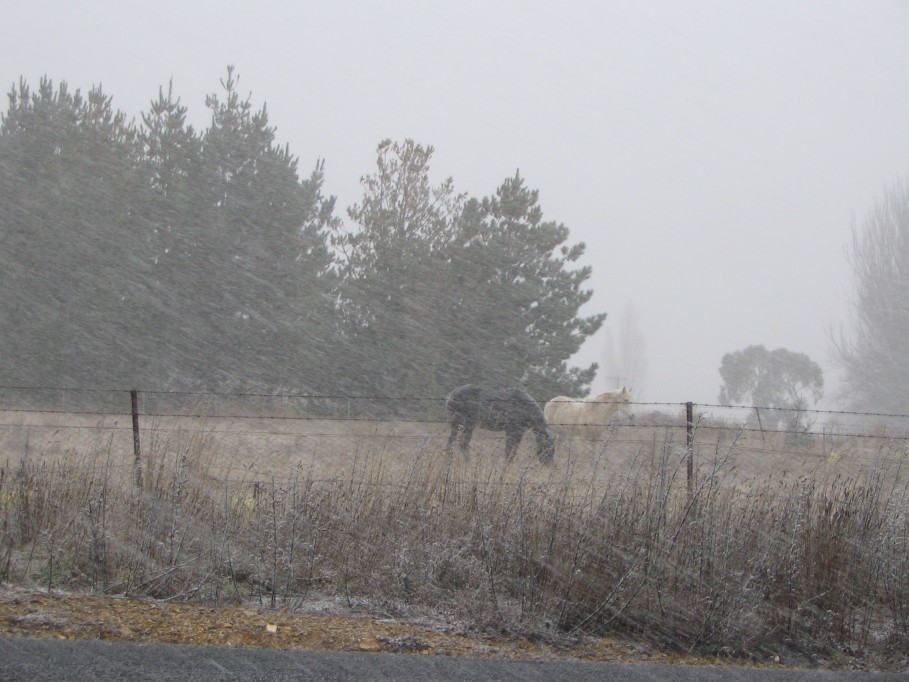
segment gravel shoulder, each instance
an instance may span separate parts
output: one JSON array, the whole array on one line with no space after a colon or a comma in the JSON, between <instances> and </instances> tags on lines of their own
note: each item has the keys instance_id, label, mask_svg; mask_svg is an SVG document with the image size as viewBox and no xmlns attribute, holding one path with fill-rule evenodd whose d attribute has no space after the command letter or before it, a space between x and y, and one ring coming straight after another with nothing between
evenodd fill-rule
<instances>
[{"instance_id":1,"label":"gravel shoulder","mask_svg":"<svg viewBox=\"0 0 909 682\"><path fill-rule=\"evenodd\" d=\"M561 636L524 636L508 633L477 633L449 626L428 626L361 614L298 610L245 607L214 608L192 604L55 592L0 586L0 637L54 638L60 640L98 640L320 651L377 652L543 661L564 660L627 663L722 665L786 668L785 662L731 662L656 650L650 645L599 638L568 638Z\"/></svg>"}]
</instances>

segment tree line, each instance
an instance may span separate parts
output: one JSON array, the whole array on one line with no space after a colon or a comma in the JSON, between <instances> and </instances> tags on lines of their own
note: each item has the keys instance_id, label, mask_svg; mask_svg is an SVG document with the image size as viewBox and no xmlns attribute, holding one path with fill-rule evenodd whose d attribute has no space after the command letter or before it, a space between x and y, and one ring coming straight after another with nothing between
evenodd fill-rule
<instances>
[{"instance_id":1,"label":"tree line","mask_svg":"<svg viewBox=\"0 0 909 682\"><path fill-rule=\"evenodd\" d=\"M909 332L909 180L903 177L885 188L864 218L853 222L852 239L845 250L852 273L852 291L847 303L849 314L843 327L831 333L831 357L841 374L834 401L842 407L862 412L896 415L909 415L909 353L906 349L906 339ZM775 420L791 429L804 430L810 426L803 411L809 406L809 395L817 402L824 390L824 378L820 367L806 355L779 348L771 351L759 344L723 356L720 373L724 382L719 395L720 402L747 401L754 405L775 408Z\"/></svg>"},{"instance_id":2,"label":"tree line","mask_svg":"<svg viewBox=\"0 0 909 682\"><path fill-rule=\"evenodd\" d=\"M12 87L0 130L0 235L3 243L0 282L0 382L16 385L310 393L314 394L437 397L468 381L522 386L542 401L556 394L585 395L598 366L569 367L569 359L603 322L605 314L580 315L592 292L584 287L592 270L578 265L585 244L570 243L568 226L544 218L538 195L517 172L484 198L458 193L451 178L435 186L428 177L434 149L409 140L380 142L375 169L362 177L362 197L341 216L334 198L323 193L324 159L303 174L288 145L279 145L264 106L257 109L240 92L234 68L228 68L219 93L205 98L211 118L207 129L195 131L171 85L161 89L137 123L113 108L111 98L98 85L85 94L44 77L34 92L24 79Z\"/></svg>"}]
</instances>

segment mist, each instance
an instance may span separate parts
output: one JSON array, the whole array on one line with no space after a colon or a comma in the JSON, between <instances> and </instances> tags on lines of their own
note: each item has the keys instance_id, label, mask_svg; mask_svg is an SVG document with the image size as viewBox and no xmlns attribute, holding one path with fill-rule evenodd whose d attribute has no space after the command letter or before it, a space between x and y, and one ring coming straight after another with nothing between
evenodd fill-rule
<instances>
[{"instance_id":1,"label":"mist","mask_svg":"<svg viewBox=\"0 0 909 682\"><path fill-rule=\"evenodd\" d=\"M199 604L254 613L322 611L424 622L438 631L482 633L485 656L495 635L580 658L582 638L632 638L640 660L691 653L751 664L905 671L909 616L905 381L892 381L880 414L880 374L901 374L856 352L841 381L834 340L848 338L856 296L848 249L856 249L879 277L867 289L871 321L901 359L903 282L874 261L909 213L878 211L880 243L856 236L889 186L888 206L906 206L909 150L909 5L897 2L585 2L276 2L248 5L103 0L87 5L40 0L7 8L0 74L10 94L0 133L0 453L0 589L58 590ZM372 651L447 653L435 643L371 637ZM3 618L18 633L53 634L55 617ZM64 631L88 637L141 635L90 621ZM849 368L869 388L864 404L844 393ZM281 621L282 646L298 646L302 627ZM269 614L265 639L280 630Z\"/></svg>"},{"instance_id":2,"label":"mist","mask_svg":"<svg viewBox=\"0 0 909 682\"><path fill-rule=\"evenodd\" d=\"M117 108L135 117L169 80L198 128L207 124L203 98L215 90L226 64L237 65L241 92L266 105L279 142L287 143L303 169L325 159L324 192L337 196L341 210L361 199L360 177L370 172L379 140L410 138L436 149L431 170L438 181L451 176L458 191L484 197L517 170L538 190L544 216L568 226L571 242L584 241L594 295L583 311L609 313L605 325L579 350L575 364L601 363L592 389L613 388L607 377L622 375L621 368L604 367L606 338L627 306L635 307L647 353L646 400L714 402L718 392L721 355L755 343L806 353L824 367L830 400L835 394L828 333L847 319L851 277L844 254L853 219L867 211L882 187L905 172L909 134L904 124L909 95L898 83L909 57L907 9L896 1L847 6L824 3L586 3L513 3L437 5L418 3L266 3L251 9L166 2L152 15L140 3L93 4L88 8L47 1L9 8L9 25L19 27L0 47L5 83L36 82L44 75L84 90L101 83Z\"/></svg>"}]
</instances>

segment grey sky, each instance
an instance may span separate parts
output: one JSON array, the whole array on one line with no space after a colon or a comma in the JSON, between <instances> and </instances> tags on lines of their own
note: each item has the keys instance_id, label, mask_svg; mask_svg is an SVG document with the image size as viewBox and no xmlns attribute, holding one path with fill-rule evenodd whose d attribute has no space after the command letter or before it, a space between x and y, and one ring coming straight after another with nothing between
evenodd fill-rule
<instances>
[{"instance_id":1,"label":"grey sky","mask_svg":"<svg viewBox=\"0 0 909 682\"><path fill-rule=\"evenodd\" d=\"M0 78L6 90L22 74L34 87L42 74L84 90L100 82L119 108L136 119L170 77L197 128L207 124L204 94L215 92L228 64L234 64L256 107L266 102L280 142L288 142L305 174L320 156L326 159L326 192L338 195L341 209L360 199L359 177L374 170L376 144L385 137L434 145L434 179L452 176L458 191L487 196L519 168L528 185L539 190L545 217L566 223L574 241L586 241L595 294L587 312L609 311L607 326L580 351L579 363L603 359L605 330L616 325L625 307L633 305L647 348L646 400L715 402L722 354L758 343L807 353L824 367L829 385L834 383L828 331L846 322L852 277L844 254L854 217L861 220L882 190L909 169L909 4L902 2L747 2L415 1L352 2L102 1L78 3L35 0L5 8L6 37L0 43ZM602 375L593 388L610 388Z\"/></svg>"}]
</instances>

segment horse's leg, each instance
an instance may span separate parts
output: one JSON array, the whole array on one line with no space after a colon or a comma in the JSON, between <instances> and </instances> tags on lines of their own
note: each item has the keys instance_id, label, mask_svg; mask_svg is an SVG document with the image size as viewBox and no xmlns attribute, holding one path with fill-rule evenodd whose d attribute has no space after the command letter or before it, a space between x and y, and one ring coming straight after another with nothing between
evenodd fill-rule
<instances>
[{"instance_id":1,"label":"horse's leg","mask_svg":"<svg viewBox=\"0 0 909 682\"><path fill-rule=\"evenodd\" d=\"M523 435L523 432L508 430L506 433L506 460L510 462L514 459L518 446Z\"/></svg>"},{"instance_id":2,"label":"horse's leg","mask_svg":"<svg viewBox=\"0 0 909 682\"><path fill-rule=\"evenodd\" d=\"M476 424L471 420L467 420L463 427L461 434L460 449L466 459L473 432Z\"/></svg>"},{"instance_id":3,"label":"horse's leg","mask_svg":"<svg viewBox=\"0 0 909 682\"><path fill-rule=\"evenodd\" d=\"M452 419L449 438L446 447L446 453L451 454L454 444L464 425L462 420L458 418Z\"/></svg>"}]
</instances>

